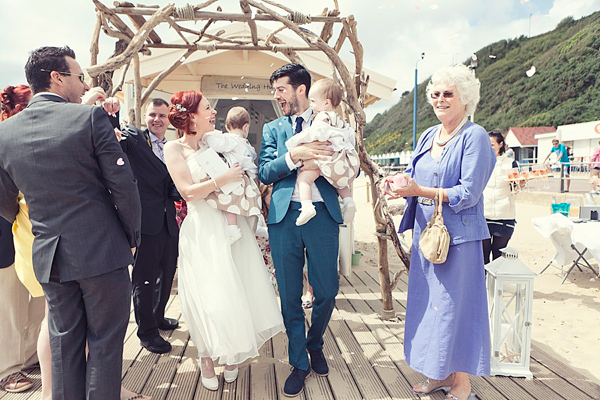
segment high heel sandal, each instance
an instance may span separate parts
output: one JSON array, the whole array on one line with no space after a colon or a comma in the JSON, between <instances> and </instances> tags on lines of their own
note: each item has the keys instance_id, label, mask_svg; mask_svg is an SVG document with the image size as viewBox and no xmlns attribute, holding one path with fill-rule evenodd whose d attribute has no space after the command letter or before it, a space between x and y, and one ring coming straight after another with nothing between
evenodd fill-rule
<instances>
[{"instance_id":1,"label":"high heel sandal","mask_svg":"<svg viewBox=\"0 0 600 400\"><path fill-rule=\"evenodd\" d=\"M433 385L430 379L428 378L424 381L420 382L421 387L422 391L415 391L414 388L412 390L414 394L421 395L428 395L438 391L443 390L444 392L448 392L451 388L451 386L441 386L435 387L428 391L425 391L427 388Z\"/></svg>"},{"instance_id":2,"label":"high heel sandal","mask_svg":"<svg viewBox=\"0 0 600 400\"><path fill-rule=\"evenodd\" d=\"M463 400L458 397L450 393L447 393L445 397L445 399L450 400ZM472 391L469 395L465 400L471 400L475 399L476 393Z\"/></svg>"}]
</instances>

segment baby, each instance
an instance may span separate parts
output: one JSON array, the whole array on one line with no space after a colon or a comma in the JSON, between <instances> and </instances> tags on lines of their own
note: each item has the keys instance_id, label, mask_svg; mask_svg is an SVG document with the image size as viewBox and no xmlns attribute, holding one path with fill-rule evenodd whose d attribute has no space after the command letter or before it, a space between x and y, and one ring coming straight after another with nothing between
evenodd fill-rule
<instances>
[{"instance_id":1,"label":"baby","mask_svg":"<svg viewBox=\"0 0 600 400\"><path fill-rule=\"evenodd\" d=\"M257 157L255 149L247 140L250 126L250 117L245 108L237 106L230 109L227 115L225 124L228 132L213 131L205 134L206 144L222 155L230 166L239 164L245 172L242 185L226 196L213 193L206 198L208 203L223 211L228 224L228 232L232 244L241 238L242 234L237 223L237 216L259 216L261 208L261 200L256 177L258 169L254 161ZM227 205L223 204L223 198L227 198Z\"/></svg>"},{"instance_id":2,"label":"baby","mask_svg":"<svg viewBox=\"0 0 600 400\"><path fill-rule=\"evenodd\" d=\"M353 220L356 208L348 185L357 177L359 166L359 159L355 148L355 132L334 111L341 101L343 94L342 88L333 79L325 78L314 83L310 89L309 98L314 117L312 125L286 141L286 147L290 149L304 143L315 141L327 141L331 142L334 154L323 159L306 161L296 177L301 201L301 212L296 221L297 226L305 224L317 214L312 201L312 191L311 186L318 177L322 176L335 187L343 202L342 208L344 223L348 223Z\"/></svg>"}]
</instances>

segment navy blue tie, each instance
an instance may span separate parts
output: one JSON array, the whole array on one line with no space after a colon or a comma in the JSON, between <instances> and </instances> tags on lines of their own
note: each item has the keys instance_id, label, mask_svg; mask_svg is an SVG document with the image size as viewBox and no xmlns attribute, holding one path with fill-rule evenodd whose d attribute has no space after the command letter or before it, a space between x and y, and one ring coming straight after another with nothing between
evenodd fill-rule
<instances>
[{"instance_id":1,"label":"navy blue tie","mask_svg":"<svg viewBox=\"0 0 600 400\"><path fill-rule=\"evenodd\" d=\"M300 116L296 118L296 123L295 130L294 134L296 134L302 131L303 118Z\"/></svg>"}]
</instances>

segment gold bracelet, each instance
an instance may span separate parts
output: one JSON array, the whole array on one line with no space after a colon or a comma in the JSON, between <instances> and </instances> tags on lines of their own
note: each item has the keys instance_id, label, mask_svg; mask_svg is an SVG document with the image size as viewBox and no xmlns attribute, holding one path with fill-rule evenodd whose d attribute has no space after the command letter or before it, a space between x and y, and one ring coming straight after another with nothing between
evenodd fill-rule
<instances>
[{"instance_id":1,"label":"gold bracelet","mask_svg":"<svg viewBox=\"0 0 600 400\"><path fill-rule=\"evenodd\" d=\"M215 178L212 178L213 183L214 185L215 191L219 190L219 187L217 183Z\"/></svg>"}]
</instances>

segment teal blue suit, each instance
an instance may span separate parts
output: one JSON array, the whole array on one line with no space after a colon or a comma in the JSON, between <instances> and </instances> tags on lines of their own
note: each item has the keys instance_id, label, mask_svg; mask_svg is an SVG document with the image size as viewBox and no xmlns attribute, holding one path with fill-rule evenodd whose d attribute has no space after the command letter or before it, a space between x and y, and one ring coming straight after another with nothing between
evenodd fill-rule
<instances>
[{"instance_id":1,"label":"teal blue suit","mask_svg":"<svg viewBox=\"0 0 600 400\"><path fill-rule=\"evenodd\" d=\"M296 226L295 222L299 214L300 203L291 201L296 181L297 169L290 170L284 157L288 150L284 143L293 135L291 117L282 117L264 125L262 143L259 159L259 179L266 184L273 184L268 220L269 239L281 301L283 318L287 330L290 365L303 370L309 369L308 357L305 349L315 350L323 347L323 336L333 310L338 289L337 267L339 240L339 225L343 222L336 191L323 177L319 177L315 182L324 201L314 203L317 213L309 222L301 226ZM305 331L304 314L301 305L303 268L306 254L309 279L315 295L311 325L307 335Z\"/></svg>"}]
</instances>

